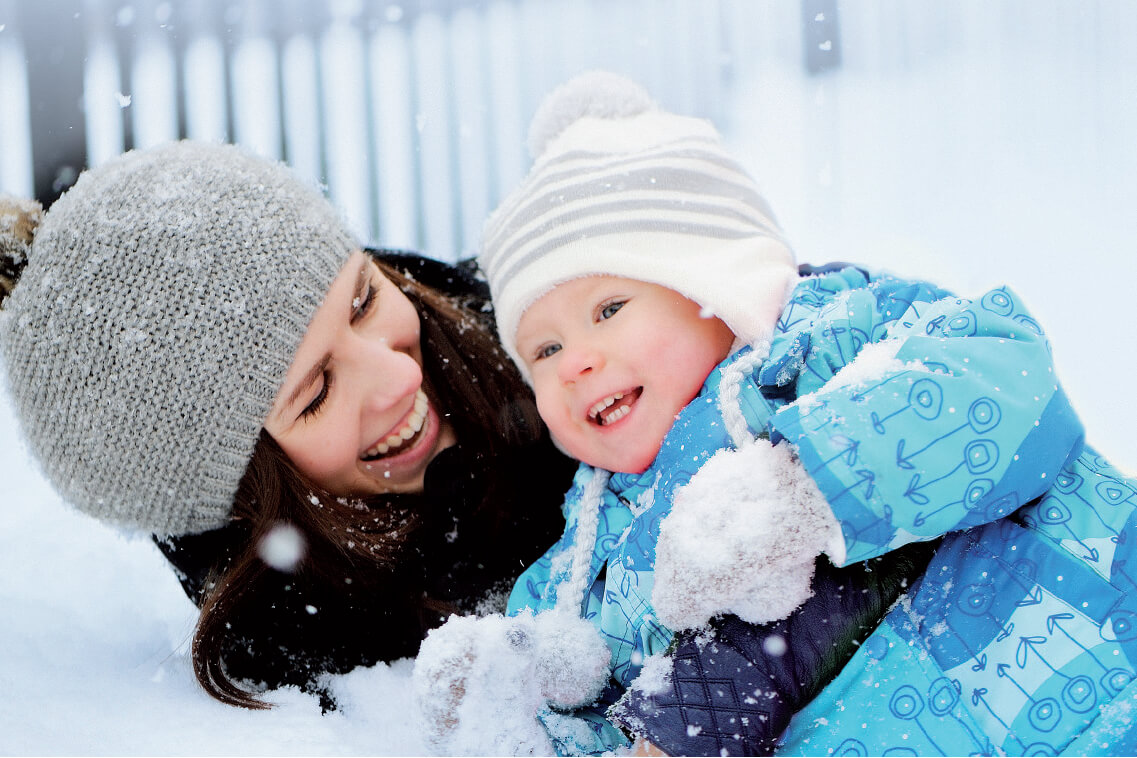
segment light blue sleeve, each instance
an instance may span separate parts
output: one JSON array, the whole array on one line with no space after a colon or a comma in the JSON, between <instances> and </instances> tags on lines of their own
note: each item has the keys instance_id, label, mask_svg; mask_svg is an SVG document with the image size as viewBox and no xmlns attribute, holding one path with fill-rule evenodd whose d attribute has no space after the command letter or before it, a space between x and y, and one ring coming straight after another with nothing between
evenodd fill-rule
<instances>
[{"instance_id":1,"label":"light blue sleeve","mask_svg":"<svg viewBox=\"0 0 1137 758\"><path fill-rule=\"evenodd\" d=\"M792 443L841 523L847 550L846 564L867 559L905 544L999 519L1047 490L1062 465L1081 450L1083 430L1054 374L1049 344L1043 332L1013 292L1005 288L992 290L976 301L936 296L935 289L888 280L833 294L815 307L815 317L776 344L762 378L791 386L795 399L773 415L771 433Z\"/></svg>"}]
</instances>

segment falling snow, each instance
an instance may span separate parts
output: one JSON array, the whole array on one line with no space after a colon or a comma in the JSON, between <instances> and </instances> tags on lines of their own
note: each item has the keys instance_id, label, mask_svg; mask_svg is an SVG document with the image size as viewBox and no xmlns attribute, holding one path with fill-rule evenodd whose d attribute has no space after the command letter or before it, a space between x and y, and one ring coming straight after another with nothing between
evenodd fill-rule
<instances>
[{"instance_id":1,"label":"falling snow","mask_svg":"<svg viewBox=\"0 0 1137 758\"><path fill-rule=\"evenodd\" d=\"M761 24L731 29L755 56L728 60L733 104L714 116L756 174L802 261L850 260L932 279L966 296L1011 282L1051 336L1059 374L1097 447L1110 458L1137 463L1137 445L1126 395L1137 364L1125 335L1131 309L1125 297L1095 296L1110 281L1137 281L1136 217L1127 203L1137 192L1133 135L1137 112L1118 92L1133 92L1137 61L1123 45L1096 50L1079 45L1064 25L1060 56L1045 27L1020 16L1014 39L1001 40L994 19L975 19L966 45L949 35L931 44L915 31L903 47L868 43L841 47L847 69L809 78L797 70L798 50L784 66L759 57L762 47L780 43ZM290 687L269 695L277 708L257 713L222 705L207 698L194 681L189 649L196 612L153 544L144 536L120 534L64 507L42 480L20 441L5 394L0 396L0 481L4 482L5 506L0 509L0 641L6 697L0 712L4 751L13 754L168 754L317 755L420 754L425 750L407 699L412 661L374 666L328 680L343 709L324 715L317 698ZM860 16L841 14L842 40L865 40L873 26L892 22L878 12ZM1133 28L1112 30L1105 17L1096 20L1098 37L1133 37ZM128 5L114 19L121 32L142 24ZM135 112L142 94L118 92L114 105ZM389 23L404 18L402 6L387 5ZM1133 702L1114 707L1116 721L1131 714ZM628 44L629 54L644 56L644 44ZM268 555L297 555L274 545ZM9 164L0 154L0 179ZM13 28L0 23L6 41Z\"/></svg>"}]
</instances>

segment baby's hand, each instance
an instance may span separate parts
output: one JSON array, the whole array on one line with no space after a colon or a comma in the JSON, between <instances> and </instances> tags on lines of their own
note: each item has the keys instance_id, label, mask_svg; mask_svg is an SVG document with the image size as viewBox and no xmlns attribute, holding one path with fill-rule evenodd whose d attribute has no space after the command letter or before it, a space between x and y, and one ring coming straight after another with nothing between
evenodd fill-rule
<instances>
[{"instance_id":1,"label":"baby's hand","mask_svg":"<svg viewBox=\"0 0 1137 758\"><path fill-rule=\"evenodd\" d=\"M815 558L824 551L838 562L844 557L840 528L822 495L786 444L775 446L759 441L738 450L722 450L715 454L686 485L676 491L672 510L662 523L657 548L653 602L660 620L675 630L701 626L718 614L732 613L754 624L785 618L810 597Z\"/></svg>"},{"instance_id":2,"label":"baby's hand","mask_svg":"<svg viewBox=\"0 0 1137 758\"><path fill-rule=\"evenodd\" d=\"M594 629L583 620L553 611L535 616L504 617L499 614L481 618L452 616L443 626L427 634L416 660L412 680L418 716L429 748L440 755L553 754L553 748L536 714L545 707L572 708L595 700L607 679L609 651Z\"/></svg>"}]
</instances>

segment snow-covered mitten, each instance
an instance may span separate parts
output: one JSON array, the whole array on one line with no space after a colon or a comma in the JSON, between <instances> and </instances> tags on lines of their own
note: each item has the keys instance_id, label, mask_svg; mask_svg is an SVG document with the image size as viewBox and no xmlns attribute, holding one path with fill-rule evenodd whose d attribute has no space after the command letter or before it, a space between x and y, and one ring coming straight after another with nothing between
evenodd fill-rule
<instances>
[{"instance_id":1,"label":"snow-covered mitten","mask_svg":"<svg viewBox=\"0 0 1137 758\"><path fill-rule=\"evenodd\" d=\"M607 680L610 652L594 628L584 620L565 612L551 611L536 615L469 617L452 616L444 625L430 632L422 644L411 676L416 709L428 747L438 755L506 755L553 754L553 746L536 714L546 707L569 709L594 702Z\"/></svg>"},{"instance_id":2,"label":"snow-covered mitten","mask_svg":"<svg viewBox=\"0 0 1137 758\"><path fill-rule=\"evenodd\" d=\"M677 489L671 511L661 524L657 546L653 600L659 619L675 630L701 626L718 614L732 613L749 622L762 623L787 617L810 596L815 558L824 551L838 564L844 559L844 540L829 505L788 446L756 441L736 450L721 450L711 457L687 484Z\"/></svg>"}]
</instances>

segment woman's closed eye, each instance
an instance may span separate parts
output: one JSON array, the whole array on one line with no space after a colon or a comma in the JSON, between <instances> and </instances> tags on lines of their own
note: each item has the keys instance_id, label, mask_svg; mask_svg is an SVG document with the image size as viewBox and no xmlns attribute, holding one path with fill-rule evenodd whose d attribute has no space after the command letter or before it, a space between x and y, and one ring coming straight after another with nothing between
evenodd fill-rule
<instances>
[{"instance_id":1,"label":"woman's closed eye","mask_svg":"<svg viewBox=\"0 0 1137 758\"><path fill-rule=\"evenodd\" d=\"M373 309L377 294L377 289L372 285L372 280L368 278L353 299L350 317L350 321L353 325L366 316ZM316 416L327 399L333 382L333 378L331 372L325 369L322 374L322 379L320 391L300 413L300 417L307 420Z\"/></svg>"},{"instance_id":2,"label":"woman's closed eye","mask_svg":"<svg viewBox=\"0 0 1137 758\"><path fill-rule=\"evenodd\" d=\"M321 387L319 392L305 408L301 412L301 418L308 419L316 416L328 397L332 383L332 374L328 371L324 371L322 378Z\"/></svg>"}]
</instances>

